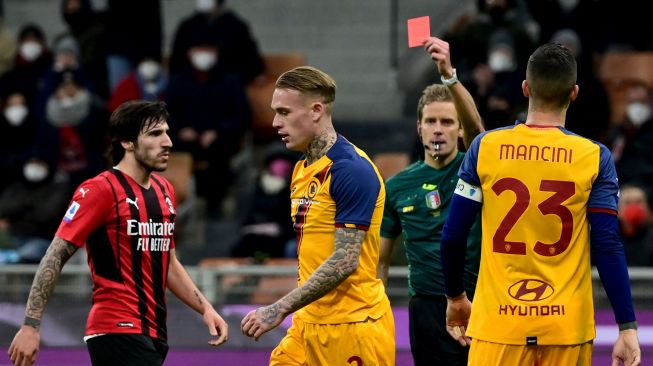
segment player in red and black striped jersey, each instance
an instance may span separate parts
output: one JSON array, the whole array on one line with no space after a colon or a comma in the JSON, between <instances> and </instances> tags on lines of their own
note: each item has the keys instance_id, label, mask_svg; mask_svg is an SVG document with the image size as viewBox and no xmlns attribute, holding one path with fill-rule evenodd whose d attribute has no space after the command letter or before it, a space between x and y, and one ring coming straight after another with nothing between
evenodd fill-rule
<instances>
[{"instance_id":1,"label":"player in red and black striped jersey","mask_svg":"<svg viewBox=\"0 0 653 366\"><path fill-rule=\"evenodd\" d=\"M93 365L161 365L167 353L166 306L165 292L167 287L182 301L202 315L213 338L209 343L217 346L227 340L227 325L197 288L175 255L174 231L175 225L175 198L172 186L165 178L153 173L166 170L172 143L168 134L168 115L164 104L138 101L125 103L113 113L110 121L111 153L116 166L83 183L77 190L48 251L42 260L32 285L25 314L25 321L8 350L15 365L30 365L35 361L39 346L39 327L44 310L63 265L81 246L86 246L93 283L93 304L88 317L85 338Z\"/></svg>"}]
</instances>

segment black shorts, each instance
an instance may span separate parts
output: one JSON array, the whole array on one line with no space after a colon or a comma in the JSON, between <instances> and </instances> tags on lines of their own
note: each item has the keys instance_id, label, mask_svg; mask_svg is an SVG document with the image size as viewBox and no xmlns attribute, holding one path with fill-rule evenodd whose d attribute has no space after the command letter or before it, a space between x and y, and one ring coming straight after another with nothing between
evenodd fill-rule
<instances>
[{"instance_id":1,"label":"black shorts","mask_svg":"<svg viewBox=\"0 0 653 366\"><path fill-rule=\"evenodd\" d=\"M166 342L140 334L108 334L91 338L86 341L91 360L93 366L158 366L162 365L165 359L169 348Z\"/></svg>"},{"instance_id":2,"label":"black shorts","mask_svg":"<svg viewBox=\"0 0 653 366\"><path fill-rule=\"evenodd\" d=\"M462 366L467 365L469 347L463 347L448 334L445 324L447 301L445 296L418 296L410 297L409 308L409 324L411 351L415 366L436 366L440 365L453 366Z\"/></svg>"}]
</instances>

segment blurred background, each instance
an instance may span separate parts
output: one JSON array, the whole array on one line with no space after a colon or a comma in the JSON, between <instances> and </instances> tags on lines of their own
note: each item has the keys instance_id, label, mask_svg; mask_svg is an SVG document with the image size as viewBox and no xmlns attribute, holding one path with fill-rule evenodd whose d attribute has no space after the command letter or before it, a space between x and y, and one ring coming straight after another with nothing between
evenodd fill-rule
<instances>
[{"instance_id":1,"label":"blurred background","mask_svg":"<svg viewBox=\"0 0 653 366\"><path fill-rule=\"evenodd\" d=\"M169 296L170 355L167 364L198 364L220 360L228 364L265 365L270 351L285 333L283 326L254 343L239 333L240 320L254 305L271 303L296 285L296 254L287 193L292 166L299 156L286 151L271 126L273 115L269 107L275 80L282 72L300 65L312 65L329 73L339 84L333 116L336 130L369 154L387 179L419 157L415 126L417 101L424 87L440 80L436 68L421 48L407 48L406 19L429 15L432 34L448 41L458 75L474 97L487 129L505 126L525 117L527 101L520 93L527 57L539 45L550 41L565 44L578 59L580 95L570 108L565 126L574 133L605 143L612 152L622 186L619 213L636 303L645 358L653 355L653 221L650 210L653 194L653 22L649 22L653 3L636 1L576 0L345 0L334 2L264 0L0 0L0 327L0 348L6 348L22 321L24 306L35 269L60 221L76 185L110 166L102 156L107 143L105 129L110 113L125 101L136 99L161 100L168 104L175 150L165 175L174 184L178 200L177 253L199 285L231 325L230 342L217 351L207 348L207 332L198 317ZM84 365L89 363L81 339L92 290L82 250L69 262L45 316L42 332L42 365ZM389 290L397 326L397 365L411 365L407 325L407 270L402 245L395 245ZM599 280L595 280L598 333L594 364L605 364L617 330ZM0 366L9 363L5 356L0 356Z\"/></svg>"}]
</instances>

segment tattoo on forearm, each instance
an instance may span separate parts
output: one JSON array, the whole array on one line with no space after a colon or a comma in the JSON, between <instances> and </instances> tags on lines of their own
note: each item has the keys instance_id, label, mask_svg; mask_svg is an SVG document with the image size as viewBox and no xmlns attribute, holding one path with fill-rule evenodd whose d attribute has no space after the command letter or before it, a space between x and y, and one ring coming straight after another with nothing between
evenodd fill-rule
<instances>
[{"instance_id":1,"label":"tattoo on forearm","mask_svg":"<svg viewBox=\"0 0 653 366\"><path fill-rule=\"evenodd\" d=\"M332 127L326 129L319 135L315 137L310 144L304 154L308 163L310 164L316 161L324 155L335 143L337 139L337 135L334 129Z\"/></svg>"},{"instance_id":2,"label":"tattoo on forearm","mask_svg":"<svg viewBox=\"0 0 653 366\"><path fill-rule=\"evenodd\" d=\"M195 290L193 291L197 299L200 306L204 304L203 303L202 297L197 290Z\"/></svg>"},{"instance_id":3,"label":"tattoo on forearm","mask_svg":"<svg viewBox=\"0 0 653 366\"><path fill-rule=\"evenodd\" d=\"M27 318L39 321L31 324L26 324L38 329L46 305L53 291L63 266L66 262L75 252L78 248L73 245L60 238L55 237L41 261L33 281L28 299L25 314Z\"/></svg>"},{"instance_id":4,"label":"tattoo on forearm","mask_svg":"<svg viewBox=\"0 0 653 366\"><path fill-rule=\"evenodd\" d=\"M284 308L286 314L295 311L315 301L331 291L335 288L357 269L359 260L362 243L366 234L366 231L348 228L336 228L334 246L334 252L309 278L302 286L292 291L287 295L278 301L280 307L275 310L279 311Z\"/></svg>"}]
</instances>

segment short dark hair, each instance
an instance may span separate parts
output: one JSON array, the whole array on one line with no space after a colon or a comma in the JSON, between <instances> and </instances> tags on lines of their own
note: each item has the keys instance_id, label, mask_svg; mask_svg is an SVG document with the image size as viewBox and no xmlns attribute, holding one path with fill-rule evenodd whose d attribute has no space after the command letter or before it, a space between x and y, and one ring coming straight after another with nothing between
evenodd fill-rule
<instances>
[{"instance_id":1,"label":"short dark hair","mask_svg":"<svg viewBox=\"0 0 653 366\"><path fill-rule=\"evenodd\" d=\"M109 132L110 144L108 149L107 156L112 160L112 164L116 164L122 160L125 154L125 150L120 143L124 141L136 142L140 132L146 130L155 125L163 121L167 122L169 118L165 103L161 102L152 102L140 100L126 102L119 106L112 114L109 121Z\"/></svg>"},{"instance_id":2,"label":"short dark hair","mask_svg":"<svg viewBox=\"0 0 653 366\"><path fill-rule=\"evenodd\" d=\"M565 47L559 44L549 43L541 46L533 52L528 61L526 76L528 82L530 95L539 103L546 106L555 107L565 107L569 102L569 96L577 81L577 64L575 59L571 52Z\"/></svg>"},{"instance_id":3,"label":"short dark hair","mask_svg":"<svg viewBox=\"0 0 653 366\"><path fill-rule=\"evenodd\" d=\"M417 112L418 121L421 122L423 115L423 110L425 106L431 103L436 102L454 102L453 97L450 91L447 86L440 84L433 84L428 86L422 91L422 95L418 101Z\"/></svg>"}]
</instances>

